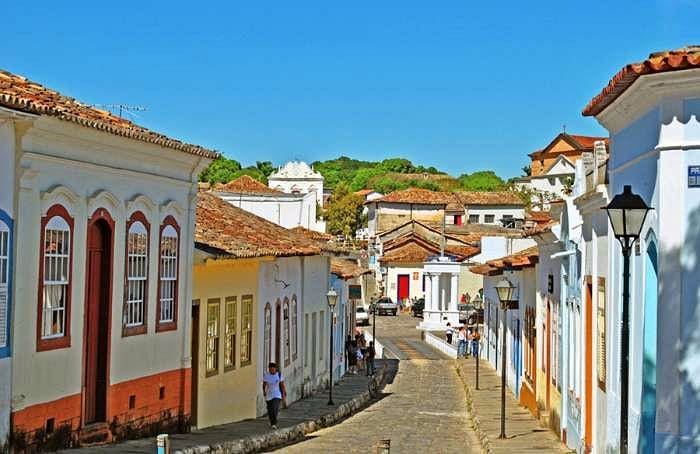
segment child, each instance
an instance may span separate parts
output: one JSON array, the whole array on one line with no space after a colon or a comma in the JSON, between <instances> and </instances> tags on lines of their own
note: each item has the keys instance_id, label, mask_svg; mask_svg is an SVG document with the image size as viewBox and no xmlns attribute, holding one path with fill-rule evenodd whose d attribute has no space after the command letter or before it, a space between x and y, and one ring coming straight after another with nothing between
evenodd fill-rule
<instances>
[{"instance_id":1,"label":"child","mask_svg":"<svg viewBox=\"0 0 700 454\"><path fill-rule=\"evenodd\" d=\"M445 334L446 338L446 342L449 344L452 344L453 333L454 331L452 327L451 328L451 323L448 322Z\"/></svg>"}]
</instances>

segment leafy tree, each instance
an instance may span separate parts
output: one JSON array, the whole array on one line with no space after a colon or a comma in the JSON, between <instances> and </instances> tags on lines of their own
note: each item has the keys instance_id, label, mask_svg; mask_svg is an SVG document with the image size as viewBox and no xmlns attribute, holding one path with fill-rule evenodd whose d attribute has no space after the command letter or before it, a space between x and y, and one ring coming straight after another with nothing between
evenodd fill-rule
<instances>
[{"instance_id":1,"label":"leafy tree","mask_svg":"<svg viewBox=\"0 0 700 454\"><path fill-rule=\"evenodd\" d=\"M234 173L234 175L232 179L236 179L243 175L249 176L267 185L267 178L262 171L257 168L253 166L249 166L238 171Z\"/></svg>"},{"instance_id":2,"label":"leafy tree","mask_svg":"<svg viewBox=\"0 0 700 454\"><path fill-rule=\"evenodd\" d=\"M221 156L220 156L210 164L199 176L199 180L203 182L208 182L212 184L219 183L226 183L236 178L235 173L241 170L241 165L238 161Z\"/></svg>"},{"instance_id":3,"label":"leafy tree","mask_svg":"<svg viewBox=\"0 0 700 454\"><path fill-rule=\"evenodd\" d=\"M522 167L521 169L523 173L523 176L531 176L531 165L528 164L528 165Z\"/></svg>"},{"instance_id":4,"label":"leafy tree","mask_svg":"<svg viewBox=\"0 0 700 454\"><path fill-rule=\"evenodd\" d=\"M381 162L380 167L388 172L405 173L413 173L416 169L412 162L410 160L403 158L388 158L390 159L385 159Z\"/></svg>"},{"instance_id":5,"label":"leafy tree","mask_svg":"<svg viewBox=\"0 0 700 454\"><path fill-rule=\"evenodd\" d=\"M478 171L471 174L463 174L458 179L462 188L469 191L492 191L502 189L505 187L505 181L502 179L492 171Z\"/></svg>"},{"instance_id":6,"label":"leafy tree","mask_svg":"<svg viewBox=\"0 0 700 454\"><path fill-rule=\"evenodd\" d=\"M354 176L350 183L350 187L352 191L356 191L367 188L370 188L370 180L375 177L387 174L384 170L376 168L364 168L356 171Z\"/></svg>"},{"instance_id":7,"label":"leafy tree","mask_svg":"<svg viewBox=\"0 0 700 454\"><path fill-rule=\"evenodd\" d=\"M256 167L267 179L274 171L274 167L271 161L256 161Z\"/></svg>"},{"instance_id":8,"label":"leafy tree","mask_svg":"<svg viewBox=\"0 0 700 454\"><path fill-rule=\"evenodd\" d=\"M342 234L348 237L352 237L357 229L362 227L363 198L352 193L349 186L344 183L340 183L336 188L327 206L324 211L324 215L327 223L327 230L333 234Z\"/></svg>"}]
</instances>

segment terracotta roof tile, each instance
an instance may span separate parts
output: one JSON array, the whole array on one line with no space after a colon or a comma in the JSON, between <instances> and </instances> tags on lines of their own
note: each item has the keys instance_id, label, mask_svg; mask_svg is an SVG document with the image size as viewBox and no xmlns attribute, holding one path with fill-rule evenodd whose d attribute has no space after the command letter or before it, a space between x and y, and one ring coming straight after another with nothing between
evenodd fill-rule
<instances>
[{"instance_id":1,"label":"terracotta roof tile","mask_svg":"<svg viewBox=\"0 0 700 454\"><path fill-rule=\"evenodd\" d=\"M344 279L349 279L361 276L361 275L370 273L371 271L358 265L356 260L339 258L331 258L331 273Z\"/></svg>"},{"instance_id":2,"label":"terracotta roof tile","mask_svg":"<svg viewBox=\"0 0 700 454\"><path fill-rule=\"evenodd\" d=\"M431 190L415 188L410 188L402 190L394 191L380 198L368 203L382 202L401 203L427 204L438 205L446 205L454 201L453 199L454 195L451 193L431 191Z\"/></svg>"},{"instance_id":3,"label":"terracotta roof tile","mask_svg":"<svg viewBox=\"0 0 700 454\"><path fill-rule=\"evenodd\" d=\"M386 244L384 252L379 261L386 264L411 263L424 263L432 257L440 254L440 245L416 235L407 235L391 242L391 244ZM455 257L457 261L462 261L479 253L479 248L467 245L461 246L456 246L450 245L445 248L445 254Z\"/></svg>"},{"instance_id":4,"label":"terracotta roof tile","mask_svg":"<svg viewBox=\"0 0 700 454\"><path fill-rule=\"evenodd\" d=\"M484 264L470 267L470 271L477 274L486 275L496 275L507 269L520 269L535 266L539 260L539 253L538 246L532 246L532 247L504 257L488 261Z\"/></svg>"},{"instance_id":5,"label":"terracotta roof tile","mask_svg":"<svg viewBox=\"0 0 700 454\"><path fill-rule=\"evenodd\" d=\"M456 193L463 205L512 205L523 206L525 205L523 201L517 193L509 191L458 191Z\"/></svg>"},{"instance_id":6,"label":"terracotta roof tile","mask_svg":"<svg viewBox=\"0 0 700 454\"><path fill-rule=\"evenodd\" d=\"M10 109L37 115L53 116L63 120L116 135L153 144L199 156L215 159L219 153L199 146L185 143L137 125L125 119L83 103L25 78L0 69L0 106Z\"/></svg>"},{"instance_id":7,"label":"terracotta roof tile","mask_svg":"<svg viewBox=\"0 0 700 454\"><path fill-rule=\"evenodd\" d=\"M691 46L680 49L653 53L644 61L626 65L612 78L604 89L589 102L582 112L584 116L594 116L599 114L612 103L640 77L645 75L666 72L691 69L700 67L700 46Z\"/></svg>"},{"instance_id":8,"label":"terracotta roof tile","mask_svg":"<svg viewBox=\"0 0 700 454\"><path fill-rule=\"evenodd\" d=\"M247 175L243 175L238 178L231 181L225 184L220 183L215 185L215 189L216 191L240 194L263 195L275 195L284 194L283 192L273 188L271 188L259 181Z\"/></svg>"},{"instance_id":9,"label":"terracotta roof tile","mask_svg":"<svg viewBox=\"0 0 700 454\"><path fill-rule=\"evenodd\" d=\"M321 253L321 249L305 237L284 228L236 207L208 192L199 192L197 196L197 205L195 231L194 239L196 244L205 249L211 250L217 254L228 257L237 258L272 256L282 257L287 256L295 256L316 255Z\"/></svg>"}]
</instances>

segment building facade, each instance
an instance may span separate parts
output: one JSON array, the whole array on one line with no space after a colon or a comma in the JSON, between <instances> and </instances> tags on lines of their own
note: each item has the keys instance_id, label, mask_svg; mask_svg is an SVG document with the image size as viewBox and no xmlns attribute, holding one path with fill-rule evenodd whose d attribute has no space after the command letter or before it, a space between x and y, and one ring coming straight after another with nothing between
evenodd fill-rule
<instances>
[{"instance_id":1,"label":"building facade","mask_svg":"<svg viewBox=\"0 0 700 454\"><path fill-rule=\"evenodd\" d=\"M323 207L324 203L323 197L324 191L324 177L318 172L314 171L312 167L301 161L289 161L268 177L268 183L269 187L289 194L302 194L313 193L319 206Z\"/></svg>"}]
</instances>

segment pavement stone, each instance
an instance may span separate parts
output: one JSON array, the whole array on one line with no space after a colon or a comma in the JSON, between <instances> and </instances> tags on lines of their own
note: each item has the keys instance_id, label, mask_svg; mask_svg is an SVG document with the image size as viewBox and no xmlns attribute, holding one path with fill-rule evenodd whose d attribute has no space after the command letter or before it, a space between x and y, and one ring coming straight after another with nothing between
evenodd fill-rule
<instances>
[{"instance_id":1,"label":"pavement stone","mask_svg":"<svg viewBox=\"0 0 700 454\"><path fill-rule=\"evenodd\" d=\"M572 452L556 436L552 431L541 426L536 418L525 408L520 405L508 388L506 392L506 439L500 439L501 379L487 361L481 360L479 368L479 391L474 387L476 365L474 359L458 359L453 361L453 365L456 369L466 390L470 417L474 428L485 452L497 454L506 453L527 453L532 452L563 453Z\"/></svg>"}]
</instances>

